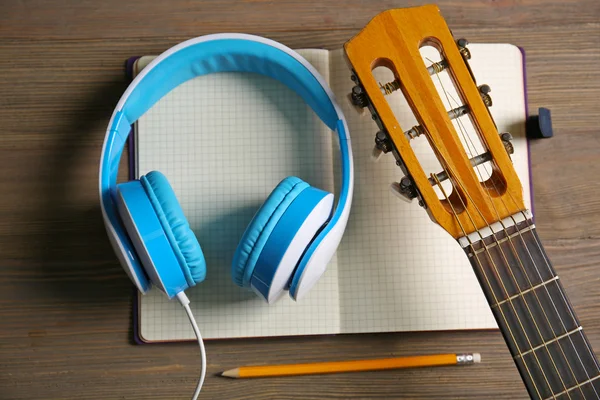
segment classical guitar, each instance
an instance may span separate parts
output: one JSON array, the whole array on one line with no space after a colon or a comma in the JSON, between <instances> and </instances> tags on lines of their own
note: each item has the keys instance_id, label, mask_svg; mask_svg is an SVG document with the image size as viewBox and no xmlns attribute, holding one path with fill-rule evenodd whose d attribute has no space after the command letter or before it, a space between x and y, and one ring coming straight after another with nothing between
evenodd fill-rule
<instances>
[{"instance_id":1,"label":"classical guitar","mask_svg":"<svg viewBox=\"0 0 600 400\"><path fill-rule=\"evenodd\" d=\"M389 10L378 15L343 47L355 83L351 95L354 105L369 111L379 130L374 138L377 151L391 154L405 176L393 186L398 195L408 200L416 199L434 221L455 238L468 257L529 394L534 399L600 399L600 367L596 357L537 234L531 213L524 204L521 184L511 161L510 133L498 132L489 108L493 104L489 86L477 84L469 65L470 53L465 39L455 40L436 5ZM417 121L414 127L401 127L385 97L396 91L403 94ZM442 171L426 173L411 146L411 141L425 137L440 165ZM446 73L456 89L458 106L448 110L431 76ZM476 154L458 120L469 118L483 151ZM381 83L374 78L373 70L383 66L393 72L393 80ZM424 46L433 46L440 53L440 60L429 62L422 57L420 50Z\"/></svg>"}]
</instances>

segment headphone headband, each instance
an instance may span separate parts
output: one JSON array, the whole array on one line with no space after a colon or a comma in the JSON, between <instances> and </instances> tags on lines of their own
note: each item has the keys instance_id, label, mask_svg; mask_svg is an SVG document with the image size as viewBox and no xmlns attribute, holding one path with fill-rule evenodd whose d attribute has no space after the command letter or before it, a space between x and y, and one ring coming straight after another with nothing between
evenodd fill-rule
<instances>
[{"instance_id":1,"label":"headphone headband","mask_svg":"<svg viewBox=\"0 0 600 400\"><path fill-rule=\"evenodd\" d=\"M299 299L309 290L322 274L340 242L348 219L353 191L353 162L347 123L333 94L320 74L299 54L277 42L257 36L242 34L215 34L188 40L168 50L156 58L135 78L119 101L109 122L101 157L99 186L102 212L109 239L123 267L142 293L146 292L150 285L132 245L118 217L114 198L119 162L132 125L159 100L182 83L196 77L215 72L250 72L268 76L281 82L300 95L327 126L337 132L341 153L342 181L341 192L331 220L315 238L298 264L296 273L290 287L290 293L294 299Z\"/></svg>"}]
</instances>

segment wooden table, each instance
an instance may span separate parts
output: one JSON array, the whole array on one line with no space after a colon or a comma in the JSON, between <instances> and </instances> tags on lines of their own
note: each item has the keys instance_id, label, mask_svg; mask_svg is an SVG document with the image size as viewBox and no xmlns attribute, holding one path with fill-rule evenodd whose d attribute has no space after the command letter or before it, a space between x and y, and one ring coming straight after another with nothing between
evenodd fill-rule
<instances>
[{"instance_id":1,"label":"wooden table","mask_svg":"<svg viewBox=\"0 0 600 400\"><path fill-rule=\"evenodd\" d=\"M98 162L105 129L112 110L127 84L122 62L131 55L156 54L185 39L214 32L235 31L264 35L293 47L338 48L380 11L389 8L421 4L416 1L216 1L74 1L6 0L0 6L0 188L0 399L59 399L190 398L199 373L198 349L192 343L139 346L132 343L132 287L110 248L99 213L97 184ZM538 230L594 348L600 350L600 184L597 176L600 157L600 78L600 2L596 0L576 1L555 0L438 1L456 37L466 36L471 42L510 42L526 49L529 110L535 114L539 105L551 108L556 137L532 142L532 169ZM409 333L219 341L208 342L208 375L201 398L229 399L416 398L526 398L526 393L499 331L482 332ZM481 351L484 363L472 368L442 368L244 381L225 380L216 376L221 370L260 359L273 363L302 359L308 361L382 357L435 352L452 352L458 349Z\"/></svg>"}]
</instances>

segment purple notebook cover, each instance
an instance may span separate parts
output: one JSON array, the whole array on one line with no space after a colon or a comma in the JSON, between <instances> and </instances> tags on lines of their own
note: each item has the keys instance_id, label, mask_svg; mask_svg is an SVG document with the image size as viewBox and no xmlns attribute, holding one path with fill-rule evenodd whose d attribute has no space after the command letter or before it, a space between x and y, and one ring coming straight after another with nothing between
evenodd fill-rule
<instances>
[{"instance_id":1,"label":"purple notebook cover","mask_svg":"<svg viewBox=\"0 0 600 400\"><path fill-rule=\"evenodd\" d=\"M138 318L139 314L138 304L140 294L138 290L134 287L134 299L135 303L133 309L133 339L138 344L151 344L154 342L146 342L141 338ZM132 126L128 140L129 171L128 176L129 180L136 180L135 171L135 137ZM522 54L522 60L524 87L525 121L529 118L528 107L527 82L526 67L526 58L525 51L522 47L518 47ZM130 81L133 80L133 69L136 60L140 58L138 55L127 59L125 65L127 79ZM535 223L534 198L531 167L529 169L529 180L531 204L531 211ZM528 159L531 160L531 155L530 142L528 139L527 144ZM159 343L166 343L164 342L156 342Z\"/></svg>"},{"instance_id":2,"label":"purple notebook cover","mask_svg":"<svg viewBox=\"0 0 600 400\"><path fill-rule=\"evenodd\" d=\"M532 218L532 219L535 224L535 213L534 196L533 179L531 167L531 141L527 139L527 149L529 164L528 172L529 178L530 197ZM524 48L518 47L522 54L523 79L524 91L525 117L525 121L527 121L529 117L528 106L528 98L526 64L526 54ZM527 131L526 136L527 138Z\"/></svg>"},{"instance_id":3,"label":"purple notebook cover","mask_svg":"<svg viewBox=\"0 0 600 400\"><path fill-rule=\"evenodd\" d=\"M148 344L148 342L143 341L140 335L138 319L139 315L139 308L138 306L140 293L134 286L134 304L132 312L133 316L133 339L138 344ZM129 158L128 169L128 179L132 180L136 179L135 172L135 138L133 126L132 127L128 139L128 154ZM125 65L125 73L128 81L133 81L133 69L136 60L140 58L139 55L126 60Z\"/></svg>"}]
</instances>

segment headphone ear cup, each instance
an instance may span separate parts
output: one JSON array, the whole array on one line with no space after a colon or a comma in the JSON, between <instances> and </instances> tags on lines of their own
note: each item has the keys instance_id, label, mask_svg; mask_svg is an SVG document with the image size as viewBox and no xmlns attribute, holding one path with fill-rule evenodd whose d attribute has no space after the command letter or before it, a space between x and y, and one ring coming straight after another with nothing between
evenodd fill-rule
<instances>
[{"instance_id":1,"label":"headphone ear cup","mask_svg":"<svg viewBox=\"0 0 600 400\"><path fill-rule=\"evenodd\" d=\"M187 281L190 287L202 282L206 276L206 262L200 245L185 216L178 200L166 177L158 171L153 171L141 177L140 181L159 219Z\"/></svg>"},{"instance_id":2,"label":"headphone ear cup","mask_svg":"<svg viewBox=\"0 0 600 400\"><path fill-rule=\"evenodd\" d=\"M309 186L307 183L296 177L287 177L280 182L271 193L263 204L255 214L245 231L238 245L232 261L232 279L238 286L245 287L249 287L251 277L259 255L269 236L285 210L298 195L303 190Z\"/></svg>"},{"instance_id":3,"label":"headphone ear cup","mask_svg":"<svg viewBox=\"0 0 600 400\"><path fill-rule=\"evenodd\" d=\"M255 215L245 232L235 253L232 265L232 278L238 286L251 287L260 296L268 302L276 301L287 286L292 277L295 268L305 249L330 217L333 205L333 195L309 185L297 177L288 177L279 183Z\"/></svg>"},{"instance_id":4,"label":"headphone ear cup","mask_svg":"<svg viewBox=\"0 0 600 400\"><path fill-rule=\"evenodd\" d=\"M179 261L167 236L156 212L144 188L139 180L135 180L124 183L118 184L116 188L116 206L125 229L133 247L128 249L128 252L135 252L139 258L144 271L150 281L170 298L190 286L181 268L177 267Z\"/></svg>"}]
</instances>

